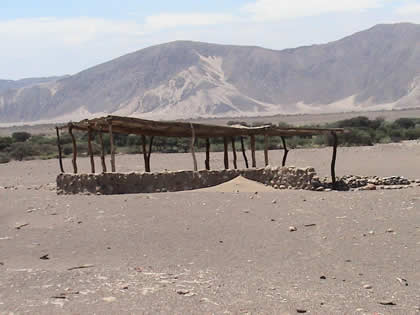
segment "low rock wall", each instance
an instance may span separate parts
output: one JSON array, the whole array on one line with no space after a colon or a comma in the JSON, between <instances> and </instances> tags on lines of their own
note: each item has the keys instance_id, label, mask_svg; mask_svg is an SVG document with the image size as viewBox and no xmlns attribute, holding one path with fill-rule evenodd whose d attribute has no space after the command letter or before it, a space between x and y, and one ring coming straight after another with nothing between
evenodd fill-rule
<instances>
[{"instance_id":1,"label":"low rock wall","mask_svg":"<svg viewBox=\"0 0 420 315\"><path fill-rule=\"evenodd\" d=\"M123 173L81 174L60 174L57 178L57 194L78 194L82 193L95 194L107 194L148 193L158 192L191 190L214 186L229 181L240 175L248 179L256 181L273 187L277 189L314 189L312 182L318 179L314 169L310 167L305 168L287 167L273 167L269 166L265 168L254 169L201 171L182 171L170 172L148 173L143 172Z\"/></svg>"}]
</instances>

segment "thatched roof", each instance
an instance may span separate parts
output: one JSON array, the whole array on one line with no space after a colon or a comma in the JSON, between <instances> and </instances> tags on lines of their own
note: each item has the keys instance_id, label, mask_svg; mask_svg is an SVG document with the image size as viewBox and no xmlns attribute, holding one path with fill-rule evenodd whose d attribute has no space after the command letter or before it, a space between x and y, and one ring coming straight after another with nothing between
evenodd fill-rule
<instances>
[{"instance_id":1,"label":"thatched roof","mask_svg":"<svg viewBox=\"0 0 420 315\"><path fill-rule=\"evenodd\" d=\"M110 123L112 126L112 131L116 133L127 134L136 134L150 136L183 137L191 137L194 131L196 137L201 137L205 138L212 137L237 136L263 135L274 136L302 136L326 134L334 132L341 133L345 130L338 128L286 128L269 125L257 127L233 126L221 126L195 123L171 121L155 121L129 117L113 116L109 116L91 119L86 119L79 122L72 122L65 126L58 127L62 129L66 128L70 126L74 129L78 130L104 132L108 132Z\"/></svg>"}]
</instances>

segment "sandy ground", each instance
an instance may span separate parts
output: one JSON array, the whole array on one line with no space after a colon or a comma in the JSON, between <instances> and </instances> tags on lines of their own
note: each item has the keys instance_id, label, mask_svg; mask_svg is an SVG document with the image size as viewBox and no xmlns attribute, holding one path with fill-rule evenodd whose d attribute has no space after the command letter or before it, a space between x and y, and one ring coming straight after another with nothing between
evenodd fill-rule
<instances>
[{"instance_id":1,"label":"sandy ground","mask_svg":"<svg viewBox=\"0 0 420 315\"><path fill-rule=\"evenodd\" d=\"M298 310L310 314L419 314L420 308L420 188L351 192L275 191L240 178L216 188L186 192L105 196L57 196L53 189L58 167L57 160L17 162L0 165L0 186L14 186L14 189L0 189L0 314L116 314L214 314L297 314ZM402 175L412 179L420 178L420 143L409 143L357 148L339 148L337 174L388 175ZM314 166L321 175L328 175L332 149L291 150L288 165ZM192 168L192 160L190 154L153 154L151 163L154 170ZM142 170L143 164L140 156L117 156L117 166L120 171ZM223 160L222 154L212 154L212 167L221 167ZM271 164L280 164L282 151L271 151ZM79 160L81 170L89 170L88 159ZM65 169L70 170L70 160L65 159ZM199 154L199 164L204 166L203 155ZM258 161L263 162L263 155L258 151ZM292 225L297 231L288 230Z\"/></svg>"}]
</instances>

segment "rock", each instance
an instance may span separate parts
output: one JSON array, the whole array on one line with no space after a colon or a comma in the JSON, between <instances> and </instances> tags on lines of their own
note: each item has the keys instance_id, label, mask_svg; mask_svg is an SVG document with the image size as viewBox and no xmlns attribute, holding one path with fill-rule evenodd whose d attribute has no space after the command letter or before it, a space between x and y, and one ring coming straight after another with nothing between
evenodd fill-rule
<instances>
[{"instance_id":1,"label":"rock","mask_svg":"<svg viewBox=\"0 0 420 315\"><path fill-rule=\"evenodd\" d=\"M298 313L307 313L307 310L305 309L297 308L296 311Z\"/></svg>"},{"instance_id":2,"label":"rock","mask_svg":"<svg viewBox=\"0 0 420 315\"><path fill-rule=\"evenodd\" d=\"M39 258L42 260L49 260L50 258L49 259L49 254L46 254L42 256Z\"/></svg>"},{"instance_id":3,"label":"rock","mask_svg":"<svg viewBox=\"0 0 420 315\"><path fill-rule=\"evenodd\" d=\"M379 304L383 305L390 306L396 305L396 303L395 303L391 300L381 300L383 301L379 301Z\"/></svg>"},{"instance_id":4,"label":"rock","mask_svg":"<svg viewBox=\"0 0 420 315\"><path fill-rule=\"evenodd\" d=\"M104 300L106 302L112 302L116 301L116 298L112 296L108 297L105 297L101 299Z\"/></svg>"},{"instance_id":5,"label":"rock","mask_svg":"<svg viewBox=\"0 0 420 315\"><path fill-rule=\"evenodd\" d=\"M29 225L29 223L25 223L21 224L17 224L15 227L15 229L20 230L21 228Z\"/></svg>"},{"instance_id":6,"label":"rock","mask_svg":"<svg viewBox=\"0 0 420 315\"><path fill-rule=\"evenodd\" d=\"M321 281L322 280L325 280L326 278L326 276L322 275L324 276L320 276Z\"/></svg>"},{"instance_id":7,"label":"rock","mask_svg":"<svg viewBox=\"0 0 420 315\"><path fill-rule=\"evenodd\" d=\"M326 192L330 192L333 190L331 188L327 188L323 190Z\"/></svg>"},{"instance_id":8,"label":"rock","mask_svg":"<svg viewBox=\"0 0 420 315\"><path fill-rule=\"evenodd\" d=\"M186 295L190 293L190 291L186 289L177 289L176 292L177 294L182 295Z\"/></svg>"},{"instance_id":9,"label":"rock","mask_svg":"<svg viewBox=\"0 0 420 315\"><path fill-rule=\"evenodd\" d=\"M368 232L369 235L373 235L376 233L372 230Z\"/></svg>"},{"instance_id":10,"label":"rock","mask_svg":"<svg viewBox=\"0 0 420 315\"><path fill-rule=\"evenodd\" d=\"M322 186L319 186L319 187L314 190L316 191L323 191L326 189Z\"/></svg>"},{"instance_id":11,"label":"rock","mask_svg":"<svg viewBox=\"0 0 420 315\"><path fill-rule=\"evenodd\" d=\"M364 189L365 190L376 190L377 188L375 184L369 184L365 186Z\"/></svg>"},{"instance_id":12,"label":"rock","mask_svg":"<svg viewBox=\"0 0 420 315\"><path fill-rule=\"evenodd\" d=\"M297 228L294 226L290 226L289 229L290 233L291 232L297 231Z\"/></svg>"},{"instance_id":13,"label":"rock","mask_svg":"<svg viewBox=\"0 0 420 315\"><path fill-rule=\"evenodd\" d=\"M390 228L385 231L388 233L392 233L395 231L391 228Z\"/></svg>"},{"instance_id":14,"label":"rock","mask_svg":"<svg viewBox=\"0 0 420 315\"><path fill-rule=\"evenodd\" d=\"M372 286L370 284L366 284L362 287L365 289L369 289L367 290L372 289Z\"/></svg>"},{"instance_id":15,"label":"rock","mask_svg":"<svg viewBox=\"0 0 420 315\"><path fill-rule=\"evenodd\" d=\"M400 284L404 286L408 286L408 282L407 280L402 278L396 277L396 279Z\"/></svg>"},{"instance_id":16,"label":"rock","mask_svg":"<svg viewBox=\"0 0 420 315\"><path fill-rule=\"evenodd\" d=\"M272 204L276 204L277 202L278 201L274 200L273 199Z\"/></svg>"}]
</instances>

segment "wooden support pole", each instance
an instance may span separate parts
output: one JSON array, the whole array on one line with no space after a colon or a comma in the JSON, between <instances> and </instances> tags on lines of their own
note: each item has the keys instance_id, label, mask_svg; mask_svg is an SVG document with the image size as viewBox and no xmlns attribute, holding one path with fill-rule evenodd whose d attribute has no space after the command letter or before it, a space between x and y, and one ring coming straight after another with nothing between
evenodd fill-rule
<instances>
[{"instance_id":1,"label":"wooden support pole","mask_svg":"<svg viewBox=\"0 0 420 315\"><path fill-rule=\"evenodd\" d=\"M149 171L150 172L151 172L150 161L151 154L152 152L152 148L153 144L154 136L150 136L149 147L147 155L147 163Z\"/></svg>"},{"instance_id":2,"label":"wooden support pole","mask_svg":"<svg viewBox=\"0 0 420 315\"><path fill-rule=\"evenodd\" d=\"M256 156L255 149L256 151L255 142L255 135L251 135L250 137L251 151L252 163L252 167L255 168L256 166Z\"/></svg>"},{"instance_id":3,"label":"wooden support pole","mask_svg":"<svg viewBox=\"0 0 420 315\"><path fill-rule=\"evenodd\" d=\"M268 135L265 134L264 137L264 154L265 162L265 166L268 166L269 164L268 148L269 144L268 139Z\"/></svg>"},{"instance_id":4,"label":"wooden support pole","mask_svg":"<svg viewBox=\"0 0 420 315\"><path fill-rule=\"evenodd\" d=\"M331 164L331 176L333 189L337 188L336 187L336 182L335 167L337 151L337 146L338 142L337 135L335 132L331 132L331 133L333 137L333 152Z\"/></svg>"},{"instance_id":5,"label":"wooden support pole","mask_svg":"<svg viewBox=\"0 0 420 315\"><path fill-rule=\"evenodd\" d=\"M112 126L112 122L110 119L108 122L109 133L110 141L111 165L111 170L112 172L116 172L115 159L115 150L113 133Z\"/></svg>"},{"instance_id":6,"label":"wooden support pole","mask_svg":"<svg viewBox=\"0 0 420 315\"><path fill-rule=\"evenodd\" d=\"M246 154L244 142L244 140L242 136L240 137L241 143L241 148L245 163L247 169L248 168L249 168L248 160Z\"/></svg>"},{"instance_id":7,"label":"wooden support pole","mask_svg":"<svg viewBox=\"0 0 420 315\"><path fill-rule=\"evenodd\" d=\"M191 126L192 137L191 140L191 152L193 160L194 171L198 171L197 159L196 158L194 146L195 146L195 140L196 142L194 127L192 123L190 124Z\"/></svg>"},{"instance_id":8,"label":"wooden support pole","mask_svg":"<svg viewBox=\"0 0 420 315\"><path fill-rule=\"evenodd\" d=\"M144 160L145 172L150 172L150 169L147 164L147 156L146 141L146 137L145 135L141 135L142 141L142 148L143 156Z\"/></svg>"},{"instance_id":9,"label":"wooden support pole","mask_svg":"<svg viewBox=\"0 0 420 315\"><path fill-rule=\"evenodd\" d=\"M235 144L235 137L232 137L231 142L232 140L232 145L233 161L234 169L237 169L237 156Z\"/></svg>"},{"instance_id":10,"label":"wooden support pole","mask_svg":"<svg viewBox=\"0 0 420 315\"><path fill-rule=\"evenodd\" d=\"M69 126L68 130L70 135L72 139L73 149L73 155L72 162L73 166L74 174L77 174L78 171L77 166L77 147L76 140L72 131L73 131L73 127L70 123Z\"/></svg>"},{"instance_id":11,"label":"wooden support pole","mask_svg":"<svg viewBox=\"0 0 420 315\"><path fill-rule=\"evenodd\" d=\"M95 167L94 156L92 146L92 131L90 126L88 129L88 153L90 157L91 171L94 175L95 171Z\"/></svg>"},{"instance_id":12,"label":"wooden support pole","mask_svg":"<svg viewBox=\"0 0 420 315\"><path fill-rule=\"evenodd\" d=\"M286 164L287 157L289 150L287 149L286 142L285 138L282 135L281 138L283 145L284 153L282 163L283 168Z\"/></svg>"},{"instance_id":13,"label":"wooden support pole","mask_svg":"<svg viewBox=\"0 0 420 315\"><path fill-rule=\"evenodd\" d=\"M57 141L58 153L58 157L60 169L61 173L64 173L64 170L62 158L62 151L60 139L60 135L58 127L56 127Z\"/></svg>"},{"instance_id":14,"label":"wooden support pole","mask_svg":"<svg viewBox=\"0 0 420 315\"><path fill-rule=\"evenodd\" d=\"M210 170L210 139L208 138L206 138L206 155L205 166L206 170Z\"/></svg>"},{"instance_id":15,"label":"wooden support pole","mask_svg":"<svg viewBox=\"0 0 420 315\"><path fill-rule=\"evenodd\" d=\"M150 172L150 165L148 163L148 155L146 145L146 136L144 135L141 136L142 140L142 148L144 160L145 170L145 172Z\"/></svg>"},{"instance_id":16,"label":"wooden support pole","mask_svg":"<svg viewBox=\"0 0 420 315\"><path fill-rule=\"evenodd\" d=\"M100 143L101 147L101 156L102 172L105 173L107 172L107 170L105 158L105 151L103 139L103 135L101 131L99 134Z\"/></svg>"},{"instance_id":17,"label":"wooden support pole","mask_svg":"<svg viewBox=\"0 0 420 315\"><path fill-rule=\"evenodd\" d=\"M224 137L224 163L225 169L229 169L229 165L228 150L228 142L227 137Z\"/></svg>"}]
</instances>

